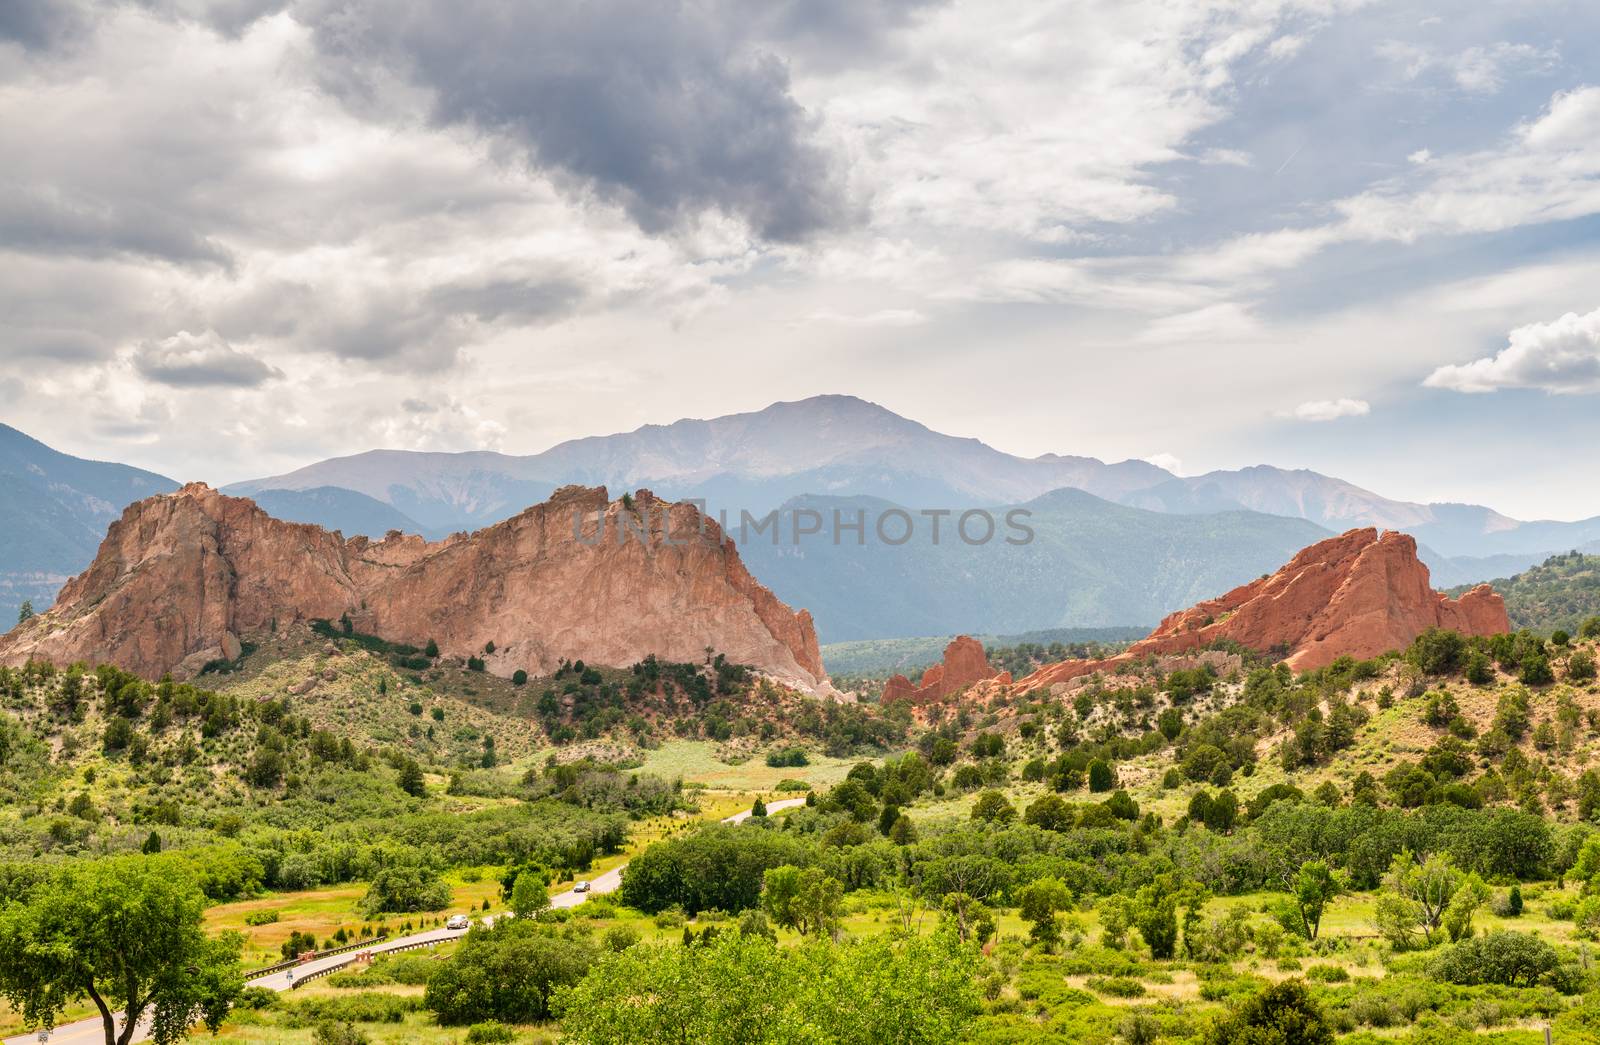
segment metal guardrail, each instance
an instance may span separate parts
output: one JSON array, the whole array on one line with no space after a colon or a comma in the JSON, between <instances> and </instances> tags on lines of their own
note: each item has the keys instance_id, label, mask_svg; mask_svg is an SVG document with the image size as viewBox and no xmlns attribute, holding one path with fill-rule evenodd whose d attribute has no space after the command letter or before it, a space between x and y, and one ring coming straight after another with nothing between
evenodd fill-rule
<instances>
[{"instance_id":1,"label":"metal guardrail","mask_svg":"<svg viewBox=\"0 0 1600 1045\"><path fill-rule=\"evenodd\" d=\"M286 970L308 961L313 961L351 951L373 946L382 942L388 938L387 934L313 953L309 959L299 955L270 966L243 973L246 981Z\"/></svg>"},{"instance_id":2,"label":"metal guardrail","mask_svg":"<svg viewBox=\"0 0 1600 1045\"><path fill-rule=\"evenodd\" d=\"M306 983L347 969L361 958L362 954L353 954L346 961L314 971L308 972L293 980L289 987L293 991ZM380 951L374 950L370 952L374 957L381 955L385 956L419 949L436 947L440 943L450 942L455 938L442 938L431 940L392 945Z\"/></svg>"}]
</instances>

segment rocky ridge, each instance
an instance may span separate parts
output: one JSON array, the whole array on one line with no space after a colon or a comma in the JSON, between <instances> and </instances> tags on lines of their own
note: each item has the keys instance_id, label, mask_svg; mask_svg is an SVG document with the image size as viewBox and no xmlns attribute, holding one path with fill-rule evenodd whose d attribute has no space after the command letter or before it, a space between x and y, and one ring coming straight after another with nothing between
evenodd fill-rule
<instances>
[{"instance_id":1,"label":"rocky ridge","mask_svg":"<svg viewBox=\"0 0 1600 1045\"><path fill-rule=\"evenodd\" d=\"M1431 588L1428 568L1418 560L1416 539L1404 533L1356 529L1305 548L1275 573L1169 616L1148 636L1115 657L1103 660L1071 660L1045 666L1017 682L1017 690L1024 693L1100 671L1109 671L1145 657L1193 651L1227 639L1260 653L1280 656L1300 672L1324 667L1342 655L1365 659L1407 646L1428 627L1448 628L1469 635L1492 635L1511 630L1503 601L1488 585L1479 585L1455 600Z\"/></svg>"},{"instance_id":2,"label":"rocky ridge","mask_svg":"<svg viewBox=\"0 0 1600 1045\"><path fill-rule=\"evenodd\" d=\"M982 642L962 634L946 645L941 662L928 667L924 672L919 683L914 685L904 674L894 674L885 684L881 698L884 705L898 700L920 705L941 701L977 683L992 680L999 684L1010 684L1012 680L1009 672L998 672L989 662Z\"/></svg>"},{"instance_id":3,"label":"rocky ridge","mask_svg":"<svg viewBox=\"0 0 1600 1045\"><path fill-rule=\"evenodd\" d=\"M613 502L604 488L564 487L545 501L491 527L435 542L393 531L381 542L272 518L247 498L228 497L198 483L135 503L111 527L91 567L64 586L55 607L0 637L0 663L18 664L37 656L59 662L109 662L150 678L191 675L210 659L237 657L242 637L294 621L348 617L360 631L420 647L434 640L443 656L481 656L493 674L547 673L565 659L624 666L652 653L673 661L702 661L710 649L809 692L829 690L810 614L784 605L745 570L734 543L691 504L664 502L645 490Z\"/></svg>"}]
</instances>

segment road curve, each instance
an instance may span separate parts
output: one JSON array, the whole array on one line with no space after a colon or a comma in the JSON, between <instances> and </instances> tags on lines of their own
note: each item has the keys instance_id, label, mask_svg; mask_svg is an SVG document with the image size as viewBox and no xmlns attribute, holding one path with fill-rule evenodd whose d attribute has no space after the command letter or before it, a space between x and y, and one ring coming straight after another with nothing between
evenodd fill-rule
<instances>
[{"instance_id":1,"label":"road curve","mask_svg":"<svg viewBox=\"0 0 1600 1045\"><path fill-rule=\"evenodd\" d=\"M281 991L289 989L295 981L349 964L359 955L368 954L376 956L413 947L456 939L466 934L467 930L435 929L379 942L367 947L293 966L293 978L281 971L249 980L247 985ZM44 1039L35 1031L4 1038L4 1045L35 1045L42 1040L53 1045L98 1045L104 1041L103 1022L98 1018L90 1018L59 1026ZM625 863L589 880L591 889L584 893L568 890L551 898L551 907L568 908L577 906L590 896L611 893L620 888ZM805 798L776 800L767 804L768 813L777 812L803 805ZM150 1037L150 1026L147 1018L136 1030L131 1042L143 1042ZM740 824L751 816L751 810L746 810L723 819L723 823ZM120 1016L116 1027L119 1033L123 1026Z\"/></svg>"}]
</instances>

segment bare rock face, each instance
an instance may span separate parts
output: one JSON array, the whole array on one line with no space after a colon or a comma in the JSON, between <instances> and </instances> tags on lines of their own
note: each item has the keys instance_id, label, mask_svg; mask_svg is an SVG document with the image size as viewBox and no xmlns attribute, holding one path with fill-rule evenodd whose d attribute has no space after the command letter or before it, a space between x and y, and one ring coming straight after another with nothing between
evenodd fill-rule
<instances>
[{"instance_id":1,"label":"bare rock face","mask_svg":"<svg viewBox=\"0 0 1600 1045\"><path fill-rule=\"evenodd\" d=\"M1306 548L1274 574L1167 617L1153 632L1117 657L1099 661L1077 660L1044 666L1017 684L1024 691L1045 687L1153 655L1183 653L1227 638L1261 653L1281 652L1292 669L1305 671L1324 667L1343 654L1363 659L1405 647L1429 627L1441 627L1472 635L1492 635L1511 630L1502 599L1487 585L1480 585L1454 601L1432 589L1427 568L1417 558L1415 540L1408 535L1367 528L1353 530Z\"/></svg>"},{"instance_id":2,"label":"bare rock face","mask_svg":"<svg viewBox=\"0 0 1600 1045\"><path fill-rule=\"evenodd\" d=\"M238 649L238 636L287 622L348 615L360 630L420 647L433 639L444 656L479 655L493 641L488 670L507 677L519 668L544 674L565 659L624 666L650 654L675 661L702 662L708 649L811 692L828 687L810 614L792 611L747 573L731 540L691 505L662 502L645 490L630 500L611 502L603 488L563 487L547 502L484 530L431 543L395 532L378 543L272 518L247 499L226 497L199 483L174 493L135 503L113 524L92 566L64 587L54 608L0 638L0 663L18 664L31 657L113 663L151 679Z\"/></svg>"},{"instance_id":3,"label":"bare rock face","mask_svg":"<svg viewBox=\"0 0 1600 1045\"><path fill-rule=\"evenodd\" d=\"M926 668L919 684L915 686L903 675L894 675L886 682L881 698L884 705L896 700L909 701L918 705L938 702L977 683L993 679L1000 675L989 663L982 642L962 634L946 646L941 663Z\"/></svg>"}]
</instances>

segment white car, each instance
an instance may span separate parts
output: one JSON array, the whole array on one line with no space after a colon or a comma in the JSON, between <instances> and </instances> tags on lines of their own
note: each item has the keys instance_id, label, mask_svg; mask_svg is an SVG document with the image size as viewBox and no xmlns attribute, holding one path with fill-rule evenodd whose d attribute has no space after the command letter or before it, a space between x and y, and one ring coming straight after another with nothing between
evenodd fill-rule
<instances>
[{"instance_id":1,"label":"white car","mask_svg":"<svg viewBox=\"0 0 1600 1045\"><path fill-rule=\"evenodd\" d=\"M450 917L447 921L446 928L450 930L464 930L470 928L471 920L467 915L462 914L458 914Z\"/></svg>"},{"instance_id":2,"label":"white car","mask_svg":"<svg viewBox=\"0 0 1600 1045\"><path fill-rule=\"evenodd\" d=\"M587 881L580 881L573 886L573 891L580 894L589 892L591 887L591 883Z\"/></svg>"}]
</instances>

